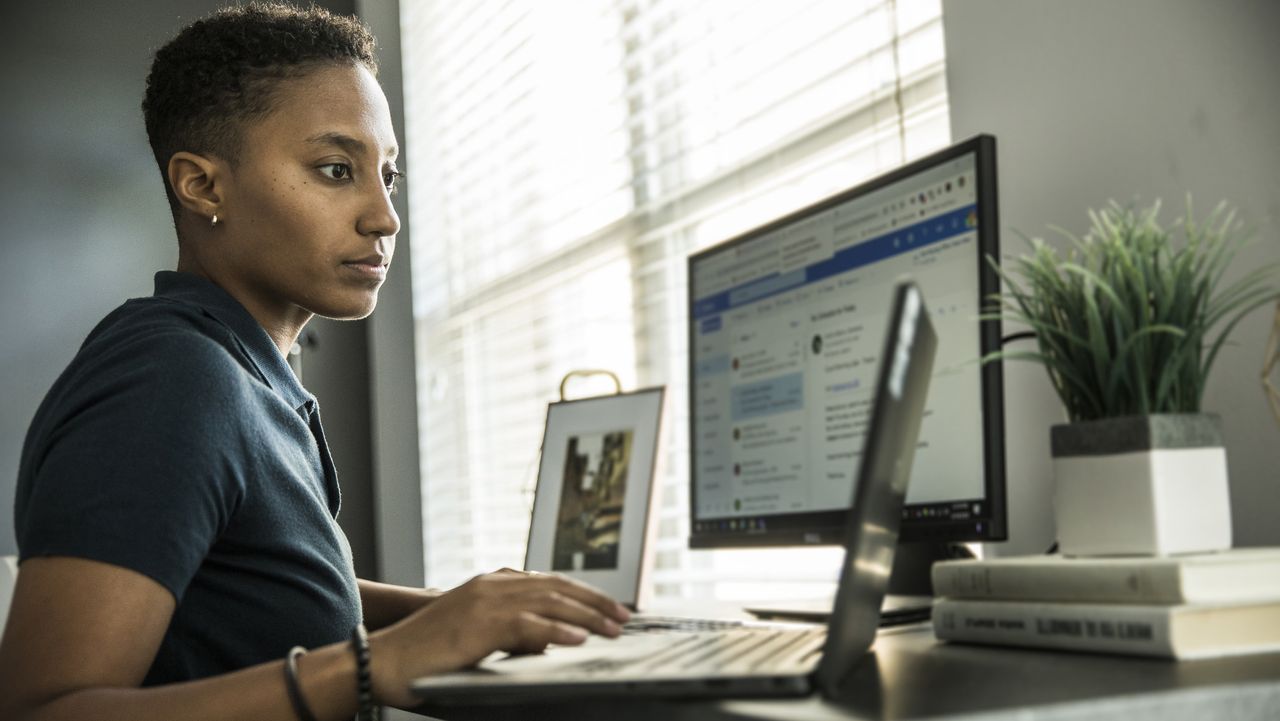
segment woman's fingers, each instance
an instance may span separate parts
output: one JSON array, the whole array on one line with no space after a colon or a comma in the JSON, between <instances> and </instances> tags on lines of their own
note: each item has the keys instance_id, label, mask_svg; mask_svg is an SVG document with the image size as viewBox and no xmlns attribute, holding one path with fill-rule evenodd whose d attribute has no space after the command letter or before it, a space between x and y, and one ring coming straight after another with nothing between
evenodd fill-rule
<instances>
[{"instance_id":1,"label":"woman's fingers","mask_svg":"<svg viewBox=\"0 0 1280 721\"><path fill-rule=\"evenodd\" d=\"M534 653L542 651L550 644L569 645L578 645L586 641L588 634L582 628L550 619L540 614L529 612L522 612L517 617L513 629L514 634L509 643L505 645L503 650L520 653Z\"/></svg>"},{"instance_id":2,"label":"woman's fingers","mask_svg":"<svg viewBox=\"0 0 1280 721\"><path fill-rule=\"evenodd\" d=\"M510 615L527 612L602 635L616 637L621 631L619 624L629 618L629 612L606 595L589 586L557 574L514 574L505 569L473 579L466 591L473 596L477 610L495 621L517 618Z\"/></svg>"},{"instance_id":3,"label":"woman's fingers","mask_svg":"<svg viewBox=\"0 0 1280 721\"><path fill-rule=\"evenodd\" d=\"M577 580L556 574L535 574L527 579L534 583L547 587L585 607L592 609L600 615L617 623L623 623L630 619L630 612L623 606L602 592Z\"/></svg>"},{"instance_id":4,"label":"woman's fingers","mask_svg":"<svg viewBox=\"0 0 1280 721\"><path fill-rule=\"evenodd\" d=\"M615 624L624 623L631 617L628 609L597 589L582 582L559 574L516 571L504 569L477 577L466 584L474 592L483 597L491 594L502 598L504 603L527 603L538 601L542 603L540 607L550 612L561 606L554 604L546 604L547 599L538 597L539 593L553 592L561 596L560 601L577 609L584 607L600 618L608 620ZM609 626L597 621L579 624L586 628L601 633L608 633ZM562 619L570 621L587 619L578 612L573 617Z\"/></svg>"},{"instance_id":5,"label":"woman's fingers","mask_svg":"<svg viewBox=\"0 0 1280 721\"><path fill-rule=\"evenodd\" d=\"M522 605L526 610L550 620L563 622L608 637L616 637L622 633L620 624L600 611L557 589L538 589L531 592Z\"/></svg>"}]
</instances>

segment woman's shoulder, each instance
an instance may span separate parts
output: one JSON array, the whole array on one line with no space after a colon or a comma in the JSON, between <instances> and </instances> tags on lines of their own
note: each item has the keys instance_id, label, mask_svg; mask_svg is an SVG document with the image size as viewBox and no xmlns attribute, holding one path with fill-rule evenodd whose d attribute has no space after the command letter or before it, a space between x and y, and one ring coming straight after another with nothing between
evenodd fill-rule
<instances>
[{"instance_id":1,"label":"woman's shoulder","mask_svg":"<svg viewBox=\"0 0 1280 721\"><path fill-rule=\"evenodd\" d=\"M122 362L132 367L145 367L151 363L177 373L186 368L199 373L214 371L234 373L238 370L252 368L231 330L206 311L197 306L156 297L131 299L105 317L88 335L77 357Z\"/></svg>"},{"instance_id":2,"label":"woman's shoulder","mask_svg":"<svg viewBox=\"0 0 1280 721\"><path fill-rule=\"evenodd\" d=\"M195 306L152 298L130 300L103 319L91 332L50 391L50 401L71 411L112 398L159 409L176 397L214 402L219 406L252 393L258 381L255 367L229 328Z\"/></svg>"}]
</instances>

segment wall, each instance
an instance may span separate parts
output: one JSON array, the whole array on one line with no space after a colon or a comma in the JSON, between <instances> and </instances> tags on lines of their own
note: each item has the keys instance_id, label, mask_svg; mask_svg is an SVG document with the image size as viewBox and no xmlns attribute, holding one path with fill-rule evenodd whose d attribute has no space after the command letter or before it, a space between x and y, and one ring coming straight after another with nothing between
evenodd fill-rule
<instances>
[{"instance_id":1,"label":"wall","mask_svg":"<svg viewBox=\"0 0 1280 721\"><path fill-rule=\"evenodd\" d=\"M401 192L394 201L402 222L394 262L380 295L379 310L370 319L371 421L374 511L373 515L381 581L420 587L424 582L424 542L420 468L413 307L411 279L411 226L407 203L408 194ZM380 75L401 144L401 168L413 174L405 159L404 110L398 0L357 0L357 11L379 40Z\"/></svg>"},{"instance_id":2,"label":"wall","mask_svg":"<svg viewBox=\"0 0 1280 721\"><path fill-rule=\"evenodd\" d=\"M1201 212L1228 198L1259 231L1258 242L1238 258L1233 274L1280 258L1280 86L1273 77L1280 55L1273 31L1280 26L1280 6L1269 0L1202 2L1198 0L943 0L953 138L986 131L997 135L1003 248L1007 254L1023 247L1013 230L1046 237L1049 224L1083 232L1087 224L1085 209L1117 201L1165 199L1165 221L1182 208L1189 191ZM1204 409L1222 414L1227 445L1236 545L1280 545L1280 427L1269 411L1260 382L1264 346L1274 312L1269 308L1253 313L1234 333L1235 344L1222 353L1209 380ZM1060 420L1059 406L1038 366L1009 365L1007 396L1012 539L991 549L997 553L1039 552L1052 543L1047 426Z\"/></svg>"},{"instance_id":3,"label":"wall","mask_svg":"<svg viewBox=\"0 0 1280 721\"><path fill-rule=\"evenodd\" d=\"M13 531L13 495L23 436L40 400L96 322L126 298L151 294L153 272L176 265L177 248L160 177L147 144L140 107L151 53L187 23L225 3L208 0L143 0L111 6L65 0L4 4L0 8L0 96L8 99L0 124L6 170L0 176L0 326L4 338L0 360L0 555L16 553ZM328 435L344 488L344 505L340 520L351 540L359 571L370 578L378 575L374 543L367 322L341 323L318 321L312 326L320 341L305 359L304 383L319 397ZM343 14L355 11L353 0L332 0L318 4Z\"/></svg>"}]
</instances>

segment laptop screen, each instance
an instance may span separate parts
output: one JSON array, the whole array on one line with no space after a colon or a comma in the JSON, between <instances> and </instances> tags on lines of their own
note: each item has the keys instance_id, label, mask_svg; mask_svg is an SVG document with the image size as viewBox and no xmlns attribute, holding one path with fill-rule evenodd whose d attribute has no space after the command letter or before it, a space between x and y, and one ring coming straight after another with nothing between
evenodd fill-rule
<instances>
[{"instance_id":1,"label":"laptop screen","mask_svg":"<svg viewBox=\"0 0 1280 721\"><path fill-rule=\"evenodd\" d=\"M823 693L831 693L872 644L878 626L879 612L893 565L901 516L917 442L937 344L937 339L919 288L908 282L897 284L875 391L871 420L855 484L855 490L845 529L846 554L817 679Z\"/></svg>"}]
</instances>

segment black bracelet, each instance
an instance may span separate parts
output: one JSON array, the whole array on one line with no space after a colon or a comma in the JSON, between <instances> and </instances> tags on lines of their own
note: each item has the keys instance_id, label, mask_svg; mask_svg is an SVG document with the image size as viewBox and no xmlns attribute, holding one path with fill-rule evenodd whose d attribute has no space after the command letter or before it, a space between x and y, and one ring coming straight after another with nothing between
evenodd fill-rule
<instances>
[{"instance_id":1,"label":"black bracelet","mask_svg":"<svg viewBox=\"0 0 1280 721\"><path fill-rule=\"evenodd\" d=\"M290 650L287 656L285 666L285 679L287 690L293 710L301 721L317 721L302 695L298 678L297 659L308 651L301 646L296 646Z\"/></svg>"},{"instance_id":2,"label":"black bracelet","mask_svg":"<svg viewBox=\"0 0 1280 721\"><path fill-rule=\"evenodd\" d=\"M357 690L358 708L357 721L377 721L378 713L373 703L370 661L370 650L367 631L363 624L357 624L352 634L352 642L357 664Z\"/></svg>"}]
</instances>

